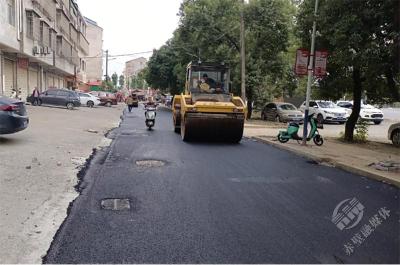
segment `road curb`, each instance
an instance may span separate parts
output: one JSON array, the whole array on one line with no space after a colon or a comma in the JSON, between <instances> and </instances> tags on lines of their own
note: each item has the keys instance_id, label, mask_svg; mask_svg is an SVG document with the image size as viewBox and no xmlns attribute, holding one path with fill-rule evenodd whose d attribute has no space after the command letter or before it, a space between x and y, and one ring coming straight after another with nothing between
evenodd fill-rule
<instances>
[{"instance_id":1,"label":"road curb","mask_svg":"<svg viewBox=\"0 0 400 265\"><path fill-rule=\"evenodd\" d=\"M400 180L393 179L379 174L371 172L362 168L336 161L330 158L322 157L311 154L291 148L280 143L258 137L250 137L263 143L270 145L283 150L288 151L304 158L313 160L319 163L323 163L328 164L351 173L356 174L370 178L375 180L394 185L400 188Z\"/></svg>"}]
</instances>

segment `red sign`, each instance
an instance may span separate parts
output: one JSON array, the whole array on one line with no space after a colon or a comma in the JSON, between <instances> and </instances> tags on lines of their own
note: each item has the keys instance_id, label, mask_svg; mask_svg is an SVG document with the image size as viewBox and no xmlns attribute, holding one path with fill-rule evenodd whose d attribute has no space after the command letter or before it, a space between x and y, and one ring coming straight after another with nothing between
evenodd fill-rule
<instances>
[{"instance_id":1,"label":"red sign","mask_svg":"<svg viewBox=\"0 0 400 265\"><path fill-rule=\"evenodd\" d=\"M318 77L322 77L326 75L327 71L326 69L327 65L327 61L328 53L327 51L316 51L315 54L315 66L314 75Z\"/></svg>"},{"instance_id":2,"label":"red sign","mask_svg":"<svg viewBox=\"0 0 400 265\"><path fill-rule=\"evenodd\" d=\"M298 49L296 53L295 73L295 74L300 75L307 75L308 71L308 65L309 51L305 49Z\"/></svg>"},{"instance_id":3,"label":"red sign","mask_svg":"<svg viewBox=\"0 0 400 265\"><path fill-rule=\"evenodd\" d=\"M19 68L24 69L28 69L29 65L29 60L26 58L18 58L17 63Z\"/></svg>"}]
</instances>

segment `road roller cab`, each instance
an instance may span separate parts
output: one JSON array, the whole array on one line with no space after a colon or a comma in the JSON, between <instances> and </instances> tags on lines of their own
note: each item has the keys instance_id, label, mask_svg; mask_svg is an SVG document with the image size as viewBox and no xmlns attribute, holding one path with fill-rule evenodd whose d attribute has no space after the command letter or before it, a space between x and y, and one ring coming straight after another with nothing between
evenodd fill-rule
<instances>
[{"instance_id":1,"label":"road roller cab","mask_svg":"<svg viewBox=\"0 0 400 265\"><path fill-rule=\"evenodd\" d=\"M173 110L173 119L175 132L181 133L182 139L186 141L194 139L203 140L219 140L233 142L239 142L243 136L243 132L246 108L244 103L240 97L233 96L230 92L230 72L228 67L224 64L208 63L191 63L187 66L185 92L180 95L175 95L172 106Z\"/></svg>"}]
</instances>

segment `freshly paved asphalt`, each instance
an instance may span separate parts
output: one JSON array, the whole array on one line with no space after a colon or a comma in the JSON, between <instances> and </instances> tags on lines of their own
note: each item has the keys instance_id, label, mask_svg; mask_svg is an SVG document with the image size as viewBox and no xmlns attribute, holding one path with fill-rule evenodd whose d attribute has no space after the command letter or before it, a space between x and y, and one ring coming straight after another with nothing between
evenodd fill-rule
<instances>
[{"instance_id":1,"label":"freshly paved asphalt","mask_svg":"<svg viewBox=\"0 0 400 265\"><path fill-rule=\"evenodd\" d=\"M73 204L67 218L57 234L43 262L48 263L343 263L400 263L400 222L399 189L330 167L315 164L295 155L249 139L244 139L240 144L204 143L185 143L172 129L170 112L159 110L154 131L146 131L143 110L139 108L124 116L122 124L109 135L114 139L110 148L96 154L81 184L82 192ZM337 204L346 198L357 198L365 207L363 218L356 228L341 231L331 221L333 211ZM361 228L382 206L391 211L390 215L359 245L354 244L353 254L345 255L344 246ZM123 211L101 210L100 201L106 198L129 198L132 209ZM164 167L140 168L134 162L145 159L164 160Z\"/></svg>"}]
</instances>

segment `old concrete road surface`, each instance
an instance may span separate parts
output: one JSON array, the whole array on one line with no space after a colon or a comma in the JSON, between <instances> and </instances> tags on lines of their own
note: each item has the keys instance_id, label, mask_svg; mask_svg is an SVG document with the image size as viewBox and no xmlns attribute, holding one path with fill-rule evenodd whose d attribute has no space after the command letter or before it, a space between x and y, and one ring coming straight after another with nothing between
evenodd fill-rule
<instances>
[{"instance_id":1,"label":"old concrete road surface","mask_svg":"<svg viewBox=\"0 0 400 265\"><path fill-rule=\"evenodd\" d=\"M239 144L182 143L180 136L174 133L171 124L171 113L162 109L158 111L156 125L152 132L145 129L143 108L139 107L131 113L125 113L122 124L109 135L114 139L110 148L95 155L80 185L82 192L70 208L68 216L59 230L44 260L45 263L399 263L399 189L333 168L313 163L295 155L246 138Z\"/></svg>"}]
</instances>

